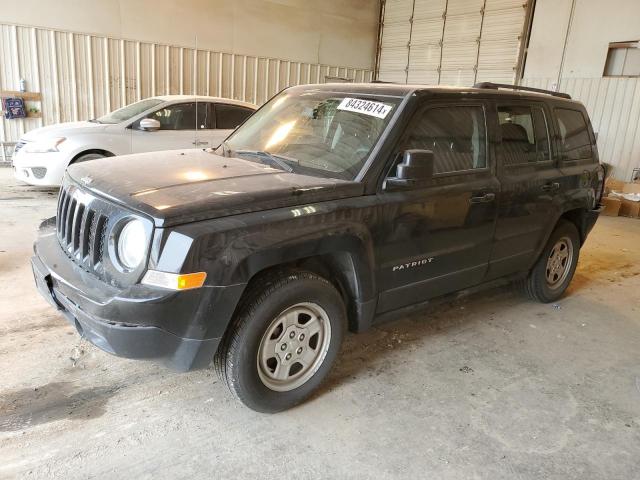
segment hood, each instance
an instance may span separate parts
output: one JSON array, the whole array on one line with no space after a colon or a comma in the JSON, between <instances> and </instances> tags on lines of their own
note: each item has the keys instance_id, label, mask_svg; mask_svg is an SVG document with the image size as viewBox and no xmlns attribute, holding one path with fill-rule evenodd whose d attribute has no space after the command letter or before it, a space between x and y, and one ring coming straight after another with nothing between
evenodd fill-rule
<instances>
[{"instance_id":1,"label":"hood","mask_svg":"<svg viewBox=\"0 0 640 480\"><path fill-rule=\"evenodd\" d=\"M73 165L68 169L68 175L77 183L101 196L153 217L157 226L166 226L238 214L311 203L361 195L364 189L362 183L342 180L323 178L286 172L255 162L237 158L222 157L209 151L192 149L146 153L100 159Z\"/></svg>"},{"instance_id":2,"label":"hood","mask_svg":"<svg viewBox=\"0 0 640 480\"><path fill-rule=\"evenodd\" d=\"M66 136L70 134L84 133L84 132L98 129L102 130L109 125L94 122L82 121L77 122L69 122L56 124L34 129L23 135L22 140L29 141L34 141L53 137Z\"/></svg>"}]
</instances>

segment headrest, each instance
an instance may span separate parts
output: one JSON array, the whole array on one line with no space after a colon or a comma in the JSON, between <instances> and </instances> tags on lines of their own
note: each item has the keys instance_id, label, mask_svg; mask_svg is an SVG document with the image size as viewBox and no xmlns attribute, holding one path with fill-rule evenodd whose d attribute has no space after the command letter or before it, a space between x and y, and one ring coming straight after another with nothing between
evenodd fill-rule
<instances>
[{"instance_id":1,"label":"headrest","mask_svg":"<svg viewBox=\"0 0 640 480\"><path fill-rule=\"evenodd\" d=\"M503 141L524 142L528 142L528 137L526 129L522 126L518 124L510 123L501 124L502 137Z\"/></svg>"}]
</instances>

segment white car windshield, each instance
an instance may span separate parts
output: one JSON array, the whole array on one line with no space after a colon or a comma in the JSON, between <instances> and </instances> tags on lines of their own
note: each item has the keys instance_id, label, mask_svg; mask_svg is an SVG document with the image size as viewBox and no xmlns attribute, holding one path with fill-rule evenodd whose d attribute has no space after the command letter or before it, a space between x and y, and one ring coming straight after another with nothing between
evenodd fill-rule
<instances>
[{"instance_id":1,"label":"white car windshield","mask_svg":"<svg viewBox=\"0 0 640 480\"><path fill-rule=\"evenodd\" d=\"M123 107L96 119L97 123L115 124L129 120L138 115L150 109L163 103L163 100L155 98L149 98Z\"/></svg>"},{"instance_id":2,"label":"white car windshield","mask_svg":"<svg viewBox=\"0 0 640 480\"><path fill-rule=\"evenodd\" d=\"M351 180L359 173L399 104L401 98L354 93L340 93L321 90L303 90L295 92L286 91L275 97L250 118L223 143L223 154L264 163L297 173Z\"/></svg>"}]
</instances>

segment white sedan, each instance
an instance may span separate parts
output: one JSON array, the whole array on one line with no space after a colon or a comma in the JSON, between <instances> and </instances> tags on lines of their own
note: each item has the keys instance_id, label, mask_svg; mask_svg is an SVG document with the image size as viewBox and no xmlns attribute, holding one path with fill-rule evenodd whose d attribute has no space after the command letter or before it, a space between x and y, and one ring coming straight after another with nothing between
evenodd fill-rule
<instances>
[{"instance_id":1,"label":"white sedan","mask_svg":"<svg viewBox=\"0 0 640 480\"><path fill-rule=\"evenodd\" d=\"M24 135L16 145L13 157L14 174L16 179L33 185L46 186L60 186L66 167L73 163L104 157L125 154L176 149L216 147L238 126L255 111L256 107L249 103L220 98L171 95L148 98L119 109L99 118L88 121L64 123L35 129Z\"/></svg>"}]
</instances>

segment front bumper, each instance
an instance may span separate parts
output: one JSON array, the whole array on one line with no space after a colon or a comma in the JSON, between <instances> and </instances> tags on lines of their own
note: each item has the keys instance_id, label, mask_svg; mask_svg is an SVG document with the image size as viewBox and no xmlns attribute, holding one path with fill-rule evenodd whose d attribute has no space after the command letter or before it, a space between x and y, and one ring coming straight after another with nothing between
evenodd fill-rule
<instances>
[{"instance_id":1,"label":"front bumper","mask_svg":"<svg viewBox=\"0 0 640 480\"><path fill-rule=\"evenodd\" d=\"M181 292L177 292L136 285L129 289L121 290L102 282L73 263L65 254L57 241L54 218L41 225L39 238L34 245L34 255L31 261L36 286L43 297L63 314L82 336L102 350L118 356L134 359L153 359L162 361L175 370L184 371L207 367L213 358L227 324L242 290L240 286L228 287L211 287ZM212 306L218 304L217 315L213 315Z\"/></svg>"},{"instance_id":2,"label":"front bumper","mask_svg":"<svg viewBox=\"0 0 640 480\"><path fill-rule=\"evenodd\" d=\"M12 161L14 169L14 177L18 180L32 185L56 187L61 185L65 170L71 159L66 152L30 153L24 152L24 148L16 153Z\"/></svg>"}]
</instances>

